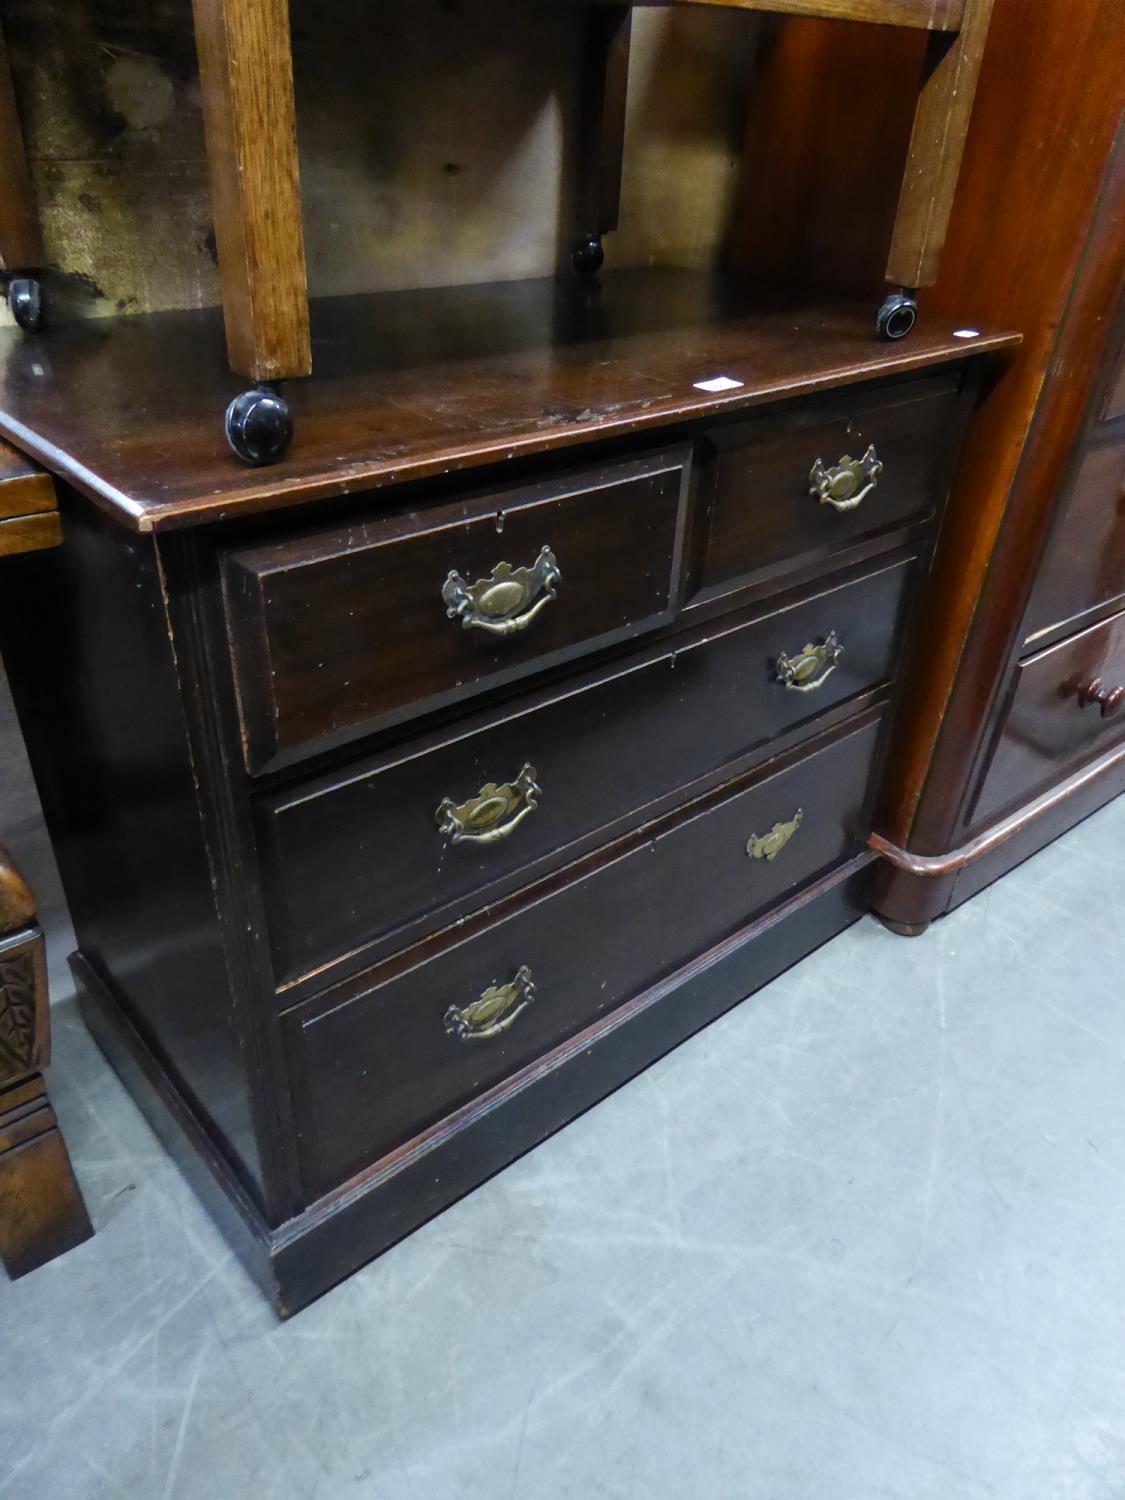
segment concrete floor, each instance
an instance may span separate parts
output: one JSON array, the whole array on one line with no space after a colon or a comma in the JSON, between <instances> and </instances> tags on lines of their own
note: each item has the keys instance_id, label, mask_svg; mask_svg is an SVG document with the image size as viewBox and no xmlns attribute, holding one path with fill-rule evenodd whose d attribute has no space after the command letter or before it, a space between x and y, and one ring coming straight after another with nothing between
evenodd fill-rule
<instances>
[{"instance_id":1,"label":"concrete floor","mask_svg":"<svg viewBox=\"0 0 1125 1500\"><path fill-rule=\"evenodd\" d=\"M99 1232L71 1255L0 1292L0 1494L46 1500L125 1496L132 1500L408 1500L595 1500L850 1500L860 1496L907 1500L1121 1500L1125 1488L1125 797L920 939L909 943L866 920L294 1320L277 1324L65 1005L58 1007L53 1092Z\"/></svg>"}]
</instances>

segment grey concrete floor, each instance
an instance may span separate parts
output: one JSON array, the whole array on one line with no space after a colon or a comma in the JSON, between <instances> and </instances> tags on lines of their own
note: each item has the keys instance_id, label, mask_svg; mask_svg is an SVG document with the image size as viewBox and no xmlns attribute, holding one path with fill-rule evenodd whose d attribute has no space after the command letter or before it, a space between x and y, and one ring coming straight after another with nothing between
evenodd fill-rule
<instances>
[{"instance_id":1,"label":"grey concrete floor","mask_svg":"<svg viewBox=\"0 0 1125 1500\"><path fill-rule=\"evenodd\" d=\"M98 1232L89 1244L16 1284L0 1284L0 1494L48 1500L125 1496L132 1500L407 1500L704 1497L708 1500L978 1500L1107 1500L1125 1491L1125 797L917 941L903 941L867 919L288 1324L278 1325L66 1006L57 1007L57 1059L50 1080Z\"/></svg>"}]
</instances>

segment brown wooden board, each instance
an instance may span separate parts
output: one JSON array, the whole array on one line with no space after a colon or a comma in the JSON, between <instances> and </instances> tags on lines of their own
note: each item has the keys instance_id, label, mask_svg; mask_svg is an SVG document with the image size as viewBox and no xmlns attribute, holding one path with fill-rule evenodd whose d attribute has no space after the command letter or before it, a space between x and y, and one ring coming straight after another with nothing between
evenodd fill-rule
<instances>
[{"instance_id":1,"label":"brown wooden board","mask_svg":"<svg viewBox=\"0 0 1125 1500\"><path fill-rule=\"evenodd\" d=\"M961 26L966 0L635 0L641 4L701 4L716 7L843 21L853 21L934 31L955 32Z\"/></svg>"},{"instance_id":2,"label":"brown wooden board","mask_svg":"<svg viewBox=\"0 0 1125 1500\"><path fill-rule=\"evenodd\" d=\"M141 531L182 526L423 477L740 410L771 401L957 361L974 352L1013 347L1019 335L987 328L970 343L953 336L961 321L923 317L913 336L897 345L878 341L869 304L772 297L735 281L694 272L657 269L615 273L595 287L567 278L328 300L312 308L318 376L290 390L298 435L284 461L266 470L248 470L229 452L222 433L221 409L240 387L225 367L220 316L215 312L172 313L117 320L88 320L54 328L34 344L18 333L0 333L0 434L109 508L124 524ZM709 394L694 383L723 376L741 382L734 390Z\"/></svg>"}]
</instances>

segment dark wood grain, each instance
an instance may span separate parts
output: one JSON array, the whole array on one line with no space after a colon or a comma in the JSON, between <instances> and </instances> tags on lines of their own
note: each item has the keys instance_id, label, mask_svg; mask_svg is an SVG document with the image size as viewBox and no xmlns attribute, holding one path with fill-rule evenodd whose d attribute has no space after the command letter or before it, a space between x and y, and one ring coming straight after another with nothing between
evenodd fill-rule
<instances>
[{"instance_id":1,"label":"dark wood grain","mask_svg":"<svg viewBox=\"0 0 1125 1500\"><path fill-rule=\"evenodd\" d=\"M1023 629L1026 643L1033 644L1036 637L1108 603L1125 594L1125 441L1098 444L1088 448L1059 503L1050 545L1036 579Z\"/></svg>"},{"instance_id":2,"label":"dark wood grain","mask_svg":"<svg viewBox=\"0 0 1125 1500\"><path fill-rule=\"evenodd\" d=\"M869 317L885 293L883 278L905 166L927 38L917 31L842 22L827 27L816 20L765 18L759 25L752 92L740 167L741 182L728 251L729 263L747 276L869 299ZM879 78L878 88L856 88L857 79ZM831 254L825 254L826 234L831 236Z\"/></svg>"},{"instance_id":3,"label":"dark wood grain","mask_svg":"<svg viewBox=\"0 0 1125 1500\"><path fill-rule=\"evenodd\" d=\"M342 1006L328 999L294 1013L287 1022L298 1084L296 1097L304 1172L311 1192L322 1192L479 1094L675 969L684 959L722 940L752 916L858 848L879 722L876 717L783 769L771 771L610 852L589 877L573 880L552 898L535 903L467 944L453 943L441 956ZM530 968L538 990L534 1002L507 1032L487 1041L465 1042L445 1031L443 1017L451 1005L464 1005L491 984L509 981L522 964ZM747 840L795 817L801 809L804 822L773 862L748 857Z\"/></svg>"},{"instance_id":4,"label":"dark wood grain","mask_svg":"<svg viewBox=\"0 0 1125 1500\"><path fill-rule=\"evenodd\" d=\"M761 759L779 737L878 687L889 679L916 563L910 558L777 610L732 616L545 694L534 707L506 706L476 725L459 723L429 745L414 742L261 801L258 808L259 839L278 977L282 981L357 949L357 963L487 904L528 878L558 867L581 839L612 833L640 819L649 804L757 751ZM508 839L492 845L452 844L438 832L434 811L447 795L461 801L486 785L514 778L525 763L534 766L541 793L538 806ZM821 688L808 694L788 690L776 679L776 658L836 631L845 654Z\"/></svg>"},{"instance_id":5,"label":"dark wood grain","mask_svg":"<svg viewBox=\"0 0 1125 1500\"><path fill-rule=\"evenodd\" d=\"M45 258L39 216L27 161L23 133L16 102L5 40L0 31L0 263L7 272L32 271L42 268Z\"/></svg>"},{"instance_id":6,"label":"dark wood grain","mask_svg":"<svg viewBox=\"0 0 1125 1500\"><path fill-rule=\"evenodd\" d=\"M948 469L943 443L949 442L958 400L958 377L953 373L803 405L791 412L725 426L708 434L712 453L704 462L703 484L708 492L708 535L698 580L704 593L737 579L748 581L783 562L792 567L810 554L825 555L880 533L933 515ZM810 472L816 458L833 467L845 456L860 459L871 444L885 466L874 491L855 510L839 512L810 493Z\"/></svg>"},{"instance_id":7,"label":"dark wood grain","mask_svg":"<svg viewBox=\"0 0 1125 1500\"><path fill-rule=\"evenodd\" d=\"M1102 716L1089 691L1090 683L1099 682L1107 692L1125 685L1125 614L1120 614L1026 660L1018 667L1011 706L1006 716L1002 734L971 815L975 824L987 821L1019 799L1035 794L1050 778L1063 778L1079 761L1104 749L1107 741L1125 736L1125 721L1116 715Z\"/></svg>"},{"instance_id":8,"label":"dark wood grain","mask_svg":"<svg viewBox=\"0 0 1125 1500\"><path fill-rule=\"evenodd\" d=\"M255 380L269 381L308 373L311 368L307 287L300 192L288 0L193 0L198 56L230 369Z\"/></svg>"},{"instance_id":9,"label":"dark wood grain","mask_svg":"<svg viewBox=\"0 0 1125 1500\"><path fill-rule=\"evenodd\" d=\"M233 552L225 559L225 591L248 767L255 772L279 766L311 748L324 748L522 676L670 619L677 601L688 454L682 449L582 472L556 482L479 495L446 505ZM556 593L521 633L501 638L463 626L446 608L442 588L453 571L469 585L492 576L499 563L529 569L547 546L562 570Z\"/></svg>"},{"instance_id":10,"label":"dark wood grain","mask_svg":"<svg viewBox=\"0 0 1125 1500\"><path fill-rule=\"evenodd\" d=\"M65 325L44 335L45 360L15 333L0 333L0 433L140 531L183 526L551 451L744 409L766 402L961 360L969 350L952 335L960 319L927 319L910 339L893 345L876 341L868 305L768 296L740 282L693 272L650 270L610 274L594 287L572 278L336 299L312 307L317 377L290 392L299 434L285 460L267 470L249 471L227 451L215 413L217 402L239 388L224 368L216 313L167 314ZM1012 347L1019 338L983 321L976 352ZM718 395L698 391L693 382L721 375L741 380L740 388Z\"/></svg>"}]
</instances>

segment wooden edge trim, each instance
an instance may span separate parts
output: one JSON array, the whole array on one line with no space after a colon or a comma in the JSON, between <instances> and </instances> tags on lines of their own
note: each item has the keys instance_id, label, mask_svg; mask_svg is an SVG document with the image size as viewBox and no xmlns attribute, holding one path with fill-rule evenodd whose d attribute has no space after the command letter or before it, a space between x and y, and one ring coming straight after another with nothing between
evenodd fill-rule
<instances>
[{"instance_id":1,"label":"wooden edge trim","mask_svg":"<svg viewBox=\"0 0 1125 1500\"><path fill-rule=\"evenodd\" d=\"M797 16L813 19L826 19L886 25L908 29L950 33L960 31L963 20L964 0L630 0L633 4L647 7L670 5L680 8L695 6ZM593 0L599 4L617 3L617 0Z\"/></svg>"},{"instance_id":2,"label":"wooden edge trim","mask_svg":"<svg viewBox=\"0 0 1125 1500\"><path fill-rule=\"evenodd\" d=\"M28 462L25 472L0 471L0 517L10 520L58 511L58 502L54 479L50 473L36 469ZM0 461L7 462L9 453L16 458L14 450L3 451L7 446L0 444Z\"/></svg>"},{"instance_id":3,"label":"wooden edge trim","mask_svg":"<svg viewBox=\"0 0 1125 1500\"><path fill-rule=\"evenodd\" d=\"M939 877L953 874L985 857L1010 838L1019 833L1125 761L1125 743L1104 754L1067 779L957 848L942 855L924 855L905 850L875 832L870 836L869 847L882 858L897 868L922 877Z\"/></svg>"}]
</instances>

